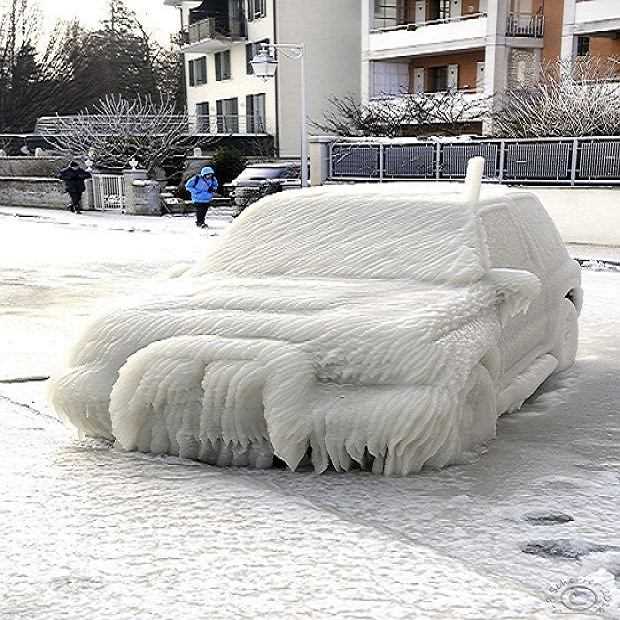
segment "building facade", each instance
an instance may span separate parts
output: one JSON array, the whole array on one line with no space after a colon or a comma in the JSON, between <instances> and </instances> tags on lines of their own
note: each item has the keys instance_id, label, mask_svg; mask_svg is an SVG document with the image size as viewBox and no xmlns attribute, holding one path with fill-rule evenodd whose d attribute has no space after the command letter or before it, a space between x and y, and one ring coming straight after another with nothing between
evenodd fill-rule
<instances>
[{"instance_id":1,"label":"building facade","mask_svg":"<svg viewBox=\"0 0 620 620\"><path fill-rule=\"evenodd\" d=\"M366 102L378 97L392 96L397 97L412 93L435 93L453 89L462 91L465 97L487 97L516 85L535 80L544 64L559 58L568 61L585 54L620 59L620 0L362 0L362 99Z\"/></svg>"},{"instance_id":2,"label":"building facade","mask_svg":"<svg viewBox=\"0 0 620 620\"><path fill-rule=\"evenodd\" d=\"M228 0L165 0L165 4L178 7L181 23L181 43L186 65L187 91L187 107L197 133L249 136L266 134L273 136L276 153L280 158L299 158L301 143L300 69L298 61L278 55L279 65L275 80L263 81L253 75L250 62L262 43L303 43L305 47L306 90L309 121L320 121L329 107L329 97L351 95L360 98L360 89L361 13L358 0Z\"/></svg>"}]
</instances>

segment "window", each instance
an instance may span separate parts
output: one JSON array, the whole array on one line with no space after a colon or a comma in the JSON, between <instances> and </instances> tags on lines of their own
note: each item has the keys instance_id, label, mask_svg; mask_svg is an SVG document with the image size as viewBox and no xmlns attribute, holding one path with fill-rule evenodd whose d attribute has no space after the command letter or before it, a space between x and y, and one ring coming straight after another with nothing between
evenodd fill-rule
<instances>
[{"instance_id":1,"label":"window","mask_svg":"<svg viewBox=\"0 0 620 620\"><path fill-rule=\"evenodd\" d=\"M406 63L386 62L376 61L372 63L372 86L371 97L392 96L397 96L408 92L409 88L409 65Z\"/></svg>"},{"instance_id":2,"label":"window","mask_svg":"<svg viewBox=\"0 0 620 620\"><path fill-rule=\"evenodd\" d=\"M398 25L398 0L375 0L374 5L374 28L384 28L396 26Z\"/></svg>"},{"instance_id":3,"label":"window","mask_svg":"<svg viewBox=\"0 0 620 620\"><path fill-rule=\"evenodd\" d=\"M252 60L258 53L260 49L262 44L269 44L271 40L267 39L263 39L265 40L258 41L254 43L250 43L246 45L246 71L248 75L253 73L253 69L251 65Z\"/></svg>"},{"instance_id":4,"label":"window","mask_svg":"<svg viewBox=\"0 0 620 620\"><path fill-rule=\"evenodd\" d=\"M230 99L216 100L217 122L217 129L218 133L239 133L238 98L232 98Z\"/></svg>"},{"instance_id":5,"label":"window","mask_svg":"<svg viewBox=\"0 0 620 620\"><path fill-rule=\"evenodd\" d=\"M203 103L198 103L196 106L196 129L198 133L210 133L210 116L209 118L210 110L208 101Z\"/></svg>"},{"instance_id":6,"label":"window","mask_svg":"<svg viewBox=\"0 0 620 620\"><path fill-rule=\"evenodd\" d=\"M448 66L440 66L436 67L432 67L427 70L428 80L426 92L443 92L448 90Z\"/></svg>"},{"instance_id":7,"label":"window","mask_svg":"<svg viewBox=\"0 0 620 620\"><path fill-rule=\"evenodd\" d=\"M188 64L189 72L189 80L190 86L199 86L207 83L207 57L204 56L194 60L190 60Z\"/></svg>"},{"instance_id":8,"label":"window","mask_svg":"<svg viewBox=\"0 0 620 620\"><path fill-rule=\"evenodd\" d=\"M216 78L217 82L218 81L226 80L231 78L231 53L229 49L228 51L216 53L215 56Z\"/></svg>"},{"instance_id":9,"label":"window","mask_svg":"<svg viewBox=\"0 0 620 620\"><path fill-rule=\"evenodd\" d=\"M252 21L256 19L264 18L266 15L266 6L267 0L248 0L248 21Z\"/></svg>"},{"instance_id":10,"label":"window","mask_svg":"<svg viewBox=\"0 0 620 620\"><path fill-rule=\"evenodd\" d=\"M246 98L246 123L247 133L261 133L265 132L265 123L266 97L264 93L262 94L248 95Z\"/></svg>"},{"instance_id":11,"label":"window","mask_svg":"<svg viewBox=\"0 0 620 620\"><path fill-rule=\"evenodd\" d=\"M428 7L429 11L427 18L428 21L439 20L446 20L450 18L450 0L430 0Z\"/></svg>"},{"instance_id":12,"label":"window","mask_svg":"<svg viewBox=\"0 0 620 620\"><path fill-rule=\"evenodd\" d=\"M577 56L585 56L589 54L590 50L590 38L586 36L577 36Z\"/></svg>"}]
</instances>

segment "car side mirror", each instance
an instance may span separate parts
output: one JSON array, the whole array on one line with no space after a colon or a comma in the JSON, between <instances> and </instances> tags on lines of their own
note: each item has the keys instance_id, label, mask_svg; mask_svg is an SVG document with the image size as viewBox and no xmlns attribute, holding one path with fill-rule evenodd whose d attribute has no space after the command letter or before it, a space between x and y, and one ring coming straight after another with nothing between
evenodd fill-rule
<instances>
[{"instance_id":1,"label":"car side mirror","mask_svg":"<svg viewBox=\"0 0 620 620\"><path fill-rule=\"evenodd\" d=\"M492 268L486 276L496 291L500 320L502 327L511 318L521 313L526 313L530 305L539 295L542 289L542 283L536 275L526 270L503 268Z\"/></svg>"}]
</instances>

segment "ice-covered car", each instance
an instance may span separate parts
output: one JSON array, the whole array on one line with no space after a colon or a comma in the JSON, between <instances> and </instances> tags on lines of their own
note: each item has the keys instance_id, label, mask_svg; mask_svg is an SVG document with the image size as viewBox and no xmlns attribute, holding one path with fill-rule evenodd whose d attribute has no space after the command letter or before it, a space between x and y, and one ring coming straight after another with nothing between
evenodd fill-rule
<instances>
[{"instance_id":1,"label":"ice-covered car","mask_svg":"<svg viewBox=\"0 0 620 620\"><path fill-rule=\"evenodd\" d=\"M192 458L219 465L270 467L275 455L293 469L310 460L317 471L358 467L387 474L404 474L466 461L495 436L497 415L519 408L550 374L569 367L575 359L582 294L579 265L571 260L550 218L533 194L493 187L484 188L478 200L475 178L465 193L460 185L405 184L342 186L279 193L251 206L229 230L218 246L166 293L100 317L87 329L70 356L69 368L53 382L51 396L57 412L84 435L116 440L125 449Z\"/></svg>"}]
</instances>

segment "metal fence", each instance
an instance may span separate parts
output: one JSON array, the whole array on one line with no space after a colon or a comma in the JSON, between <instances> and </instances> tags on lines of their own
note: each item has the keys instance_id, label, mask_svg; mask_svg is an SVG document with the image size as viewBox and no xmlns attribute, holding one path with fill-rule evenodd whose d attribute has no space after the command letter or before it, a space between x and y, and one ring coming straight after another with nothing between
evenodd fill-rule
<instances>
[{"instance_id":1,"label":"metal fence","mask_svg":"<svg viewBox=\"0 0 620 620\"><path fill-rule=\"evenodd\" d=\"M569 138L518 140L425 141L419 140L386 142L370 142L353 141L332 143L330 149L330 179L373 180L380 181L418 179L452 180L465 178L468 160L479 155L485 158L485 178L490 181L520 184L607 185L620 184L620 137Z\"/></svg>"},{"instance_id":2,"label":"metal fence","mask_svg":"<svg viewBox=\"0 0 620 620\"><path fill-rule=\"evenodd\" d=\"M124 211L126 204L123 177L119 175L111 175L96 174L92 175L94 206L95 210L105 211L114 210Z\"/></svg>"}]
</instances>

